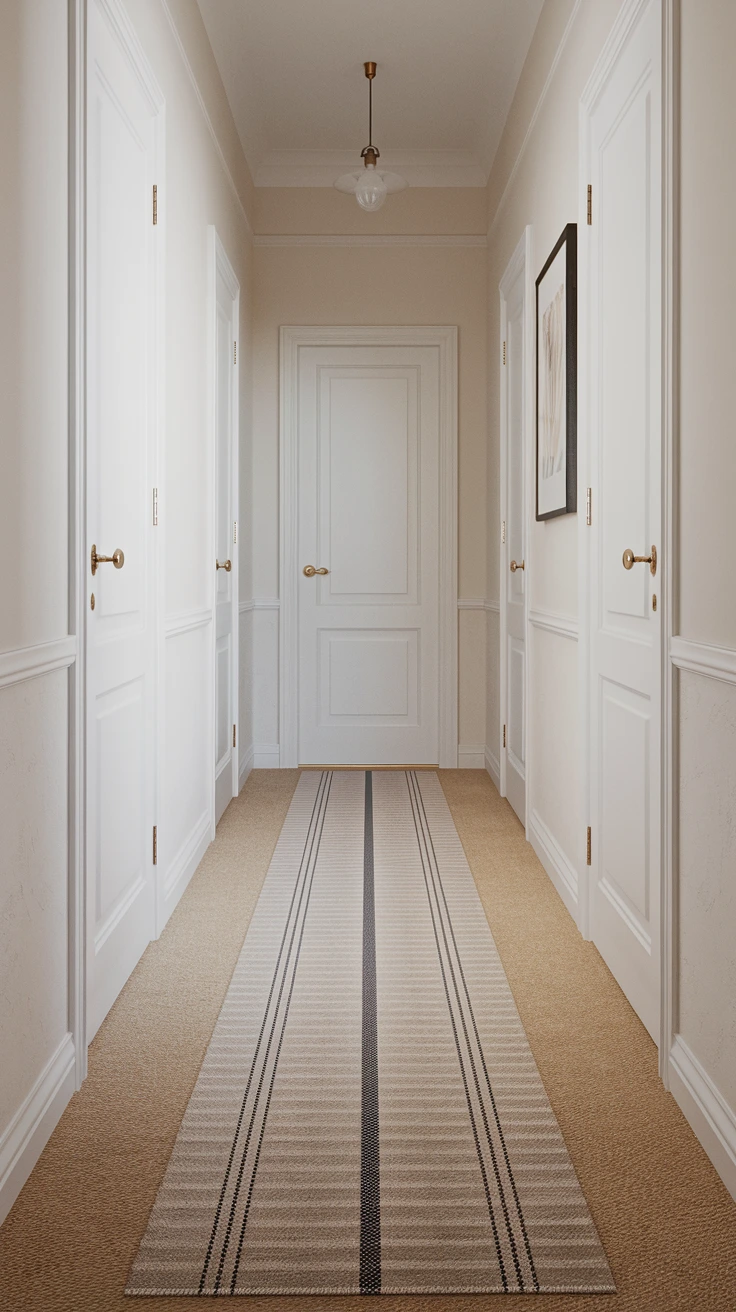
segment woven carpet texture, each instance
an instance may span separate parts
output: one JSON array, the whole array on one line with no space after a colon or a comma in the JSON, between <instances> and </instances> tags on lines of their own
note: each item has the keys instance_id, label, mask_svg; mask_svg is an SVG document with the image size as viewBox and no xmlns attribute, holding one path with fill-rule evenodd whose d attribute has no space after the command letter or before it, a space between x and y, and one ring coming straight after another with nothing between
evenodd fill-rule
<instances>
[{"instance_id":1,"label":"woven carpet texture","mask_svg":"<svg viewBox=\"0 0 736 1312\"><path fill-rule=\"evenodd\" d=\"M618 1291L615 1295L516 1294L513 1307L626 1312L732 1312L736 1305L736 1207L657 1075L657 1051L592 945L583 941L531 850L513 813L481 771L447 771L439 774L540 1073L611 1266ZM75 1096L0 1233L0 1307L6 1312L43 1308L43 1312L130 1312L135 1302L123 1292L234 969L247 928L298 779L297 771L256 771L223 817L213 844L159 941L151 944L90 1048L88 1080ZM498 1305L498 1295L381 1296L380 1312L478 1312ZM365 1297L250 1297L246 1304L256 1312L359 1312ZM144 1307L167 1309L192 1306L180 1297L149 1297Z\"/></svg>"}]
</instances>

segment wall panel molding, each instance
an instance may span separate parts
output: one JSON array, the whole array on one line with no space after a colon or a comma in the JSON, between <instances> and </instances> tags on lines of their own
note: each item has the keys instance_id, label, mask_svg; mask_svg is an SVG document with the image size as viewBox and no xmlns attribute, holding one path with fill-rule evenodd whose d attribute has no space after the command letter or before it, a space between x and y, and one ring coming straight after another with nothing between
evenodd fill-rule
<instances>
[{"instance_id":1,"label":"wall panel molding","mask_svg":"<svg viewBox=\"0 0 736 1312\"><path fill-rule=\"evenodd\" d=\"M164 621L164 634L166 639L184 634L206 626L212 622L212 608L197 608L167 616Z\"/></svg>"},{"instance_id":2,"label":"wall panel molding","mask_svg":"<svg viewBox=\"0 0 736 1312\"><path fill-rule=\"evenodd\" d=\"M483 234L418 234L414 235L394 234L377 235L357 234L259 234L253 238L254 247L265 248L332 247L359 248L412 247L470 249L487 247L487 237Z\"/></svg>"},{"instance_id":3,"label":"wall panel molding","mask_svg":"<svg viewBox=\"0 0 736 1312\"><path fill-rule=\"evenodd\" d=\"M567 639L577 640L579 636L579 621L574 617L568 616L539 608L530 608L528 612L528 621L532 627L556 634Z\"/></svg>"},{"instance_id":4,"label":"wall panel molding","mask_svg":"<svg viewBox=\"0 0 736 1312\"><path fill-rule=\"evenodd\" d=\"M674 635L670 640L670 658L673 666L678 669L687 671L727 683L736 684L736 650L714 646L697 642Z\"/></svg>"},{"instance_id":5,"label":"wall panel molding","mask_svg":"<svg viewBox=\"0 0 736 1312\"><path fill-rule=\"evenodd\" d=\"M529 814L529 839L534 850L550 879L576 924L578 923L578 875L574 866L551 831L538 812L531 807Z\"/></svg>"},{"instance_id":6,"label":"wall panel molding","mask_svg":"<svg viewBox=\"0 0 736 1312\"><path fill-rule=\"evenodd\" d=\"M28 679L44 675L59 669L67 668L74 664L77 654L77 639L73 634L44 643L0 653L0 688L22 682Z\"/></svg>"},{"instance_id":7,"label":"wall panel molding","mask_svg":"<svg viewBox=\"0 0 736 1312\"><path fill-rule=\"evenodd\" d=\"M71 1033L67 1033L37 1079L0 1139L0 1226L4 1220L30 1174L75 1090L76 1076L76 1053Z\"/></svg>"},{"instance_id":8,"label":"wall panel molding","mask_svg":"<svg viewBox=\"0 0 736 1312\"><path fill-rule=\"evenodd\" d=\"M485 749L485 767L493 782L498 792L500 793L500 764L499 759L487 746Z\"/></svg>"},{"instance_id":9,"label":"wall panel molding","mask_svg":"<svg viewBox=\"0 0 736 1312\"><path fill-rule=\"evenodd\" d=\"M669 1051L668 1071L671 1091L679 1106L732 1196L736 1201L736 1116L681 1036L677 1034Z\"/></svg>"}]
</instances>

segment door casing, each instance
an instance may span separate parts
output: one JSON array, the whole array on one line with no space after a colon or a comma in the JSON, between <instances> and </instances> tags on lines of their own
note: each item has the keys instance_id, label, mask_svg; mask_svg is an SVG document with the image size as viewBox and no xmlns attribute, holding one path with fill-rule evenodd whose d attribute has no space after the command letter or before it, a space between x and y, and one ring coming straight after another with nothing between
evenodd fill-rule
<instances>
[{"instance_id":1,"label":"door casing","mask_svg":"<svg viewBox=\"0 0 736 1312\"><path fill-rule=\"evenodd\" d=\"M440 386L439 641L440 702L439 709L439 767L457 767L458 733L457 486L457 328L453 326L347 327L285 326L280 329L280 613L279 674L280 708L280 768L295 768L298 764L298 584L300 567L297 530L298 480L298 417L297 390L299 350L303 347L328 346L429 346L438 349Z\"/></svg>"},{"instance_id":2,"label":"door casing","mask_svg":"<svg viewBox=\"0 0 736 1312\"><path fill-rule=\"evenodd\" d=\"M524 280L524 320L522 396L523 413L522 424L525 526L523 552L525 565L524 614L524 666L523 670L525 713L524 750L525 772L525 814L523 824L528 839L532 735L527 731L530 722L529 639L529 624L528 620L531 564L531 546L530 517L533 513L534 408L535 404L533 367L535 343L534 327L533 228L528 224L507 266L499 287L500 299L501 354L500 365L500 569L499 595L500 615L500 675L499 728L500 796L506 797L507 753L503 740L503 728L508 722L508 678L506 601L509 566L508 533L503 533L503 526L507 524L508 422L507 371L504 354L507 337L507 295L522 272Z\"/></svg>"}]
</instances>

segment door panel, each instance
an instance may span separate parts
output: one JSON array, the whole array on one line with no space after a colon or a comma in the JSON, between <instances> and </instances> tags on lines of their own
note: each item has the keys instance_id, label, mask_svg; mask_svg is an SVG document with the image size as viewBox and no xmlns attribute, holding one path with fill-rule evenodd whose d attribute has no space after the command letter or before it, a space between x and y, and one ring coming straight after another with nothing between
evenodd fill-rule
<instances>
[{"instance_id":1,"label":"door panel","mask_svg":"<svg viewBox=\"0 0 736 1312\"><path fill-rule=\"evenodd\" d=\"M439 491L439 380L437 351L428 347L313 347L300 352L298 431L299 461L299 535L301 564L328 569L326 576L300 577L299 628L299 759L302 764L437 764L439 753L438 699Z\"/></svg>"},{"instance_id":2,"label":"door panel","mask_svg":"<svg viewBox=\"0 0 736 1312\"><path fill-rule=\"evenodd\" d=\"M236 347L239 309L237 282L213 228L213 263L211 274L214 284L214 357L212 363L214 375L215 483L215 660L215 817L216 823L238 790L238 758L234 727L237 723L238 566L236 537L237 503L237 419L238 389ZM217 568L217 562L224 566L229 560L230 568Z\"/></svg>"},{"instance_id":3,"label":"door panel","mask_svg":"<svg viewBox=\"0 0 736 1312\"><path fill-rule=\"evenodd\" d=\"M590 381L591 482L595 512L591 534L590 739L591 888L590 923L592 938L655 1040L659 1029L660 748L661 707L660 620L653 601L661 582L645 562L623 568L624 549L647 557L660 538L661 421L660 398L661 354L660 260L661 256L660 7L651 0L614 65L589 118L594 223L587 231L590 308Z\"/></svg>"},{"instance_id":4,"label":"door panel","mask_svg":"<svg viewBox=\"0 0 736 1312\"><path fill-rule=\"evenodd\" d=\"M155 481L156 337L155 276L158 241L151 210L156 154L156 110L97 3L89 4L87 167L87 549L109 557L117 547L125 554L121 569L104 562L88 577L90 604L87 626L87 841L89 922L88 937L88 1039L93 1036L154 933L153 825L155 820L155 748L156 738L154 562L150 494Z\"/></svg>"},{"instance_id":5,"label":"door panel","mask_svg":"<svg viewBox=\"0 0 736 1312\"><path fill-rule=\"evenodd\" d=\"M505 523L505 542L501 557L501 631L502 651L501 674L501 719L505 730L501 743L501 794L506 796L522 823L526 825L526 626L527 550L526 491L527 371L529 363L526 357L526 242L518 248L501 285L503 338L505 342L505 357L502 361L502 412L501 416L502 466L502 517ZM511 571L511 561L525 566Z\"/></svg>"}]
</instances>

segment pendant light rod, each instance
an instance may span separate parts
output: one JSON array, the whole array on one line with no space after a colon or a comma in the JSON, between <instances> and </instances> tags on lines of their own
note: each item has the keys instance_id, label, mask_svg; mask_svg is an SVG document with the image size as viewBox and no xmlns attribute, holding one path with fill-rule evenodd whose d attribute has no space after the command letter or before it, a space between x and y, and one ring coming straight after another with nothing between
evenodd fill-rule
<instances>
[{"instance_id":1,"label":"pendant light rod","mask_svg":"<svg viewBox=\"0 0 736 1312\"><path fill-rule=\"evenodd\" d=\"M366 61L364 64L365 75L369 82L369 143L360 154L366 167L371 166L375 168L377 161L380 156L380 151L372 144L372 82L376 75L377 65L375 61Z\"/></svg>"}]
</instances>

